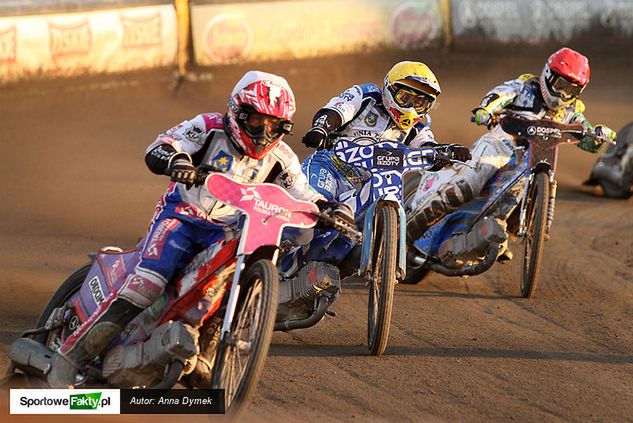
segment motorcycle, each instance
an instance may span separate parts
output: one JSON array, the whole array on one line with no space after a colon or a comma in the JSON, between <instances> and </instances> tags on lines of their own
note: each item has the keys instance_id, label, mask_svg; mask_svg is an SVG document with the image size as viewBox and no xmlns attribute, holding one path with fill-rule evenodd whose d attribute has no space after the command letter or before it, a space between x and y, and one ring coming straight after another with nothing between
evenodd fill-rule
<instances>
[{"instance_id":1,"label":"motorcycle","mask_svg":"<svg viewBox=\"0 0 633 423\"><path fill-rule=\"evenodd\" d=\"M226 414L237 415L249 399L261 374L272 336L278 296L278 275L275 267L282 230L286 227L311 228L321 218L316 204L294 199L282 187L272 184L242 184L221 173L202 172L203 193L242 212L239 221L225 230L225 237L196 255L156 302L134 319L108 346L104 352L79 373L74 386L80 388L96 386L169 389L179 382L186 387L224 389ZM93 256L93 261L72 274L56 291L42 312L34 329L28 330L12 344L10 374L17 368L30 377L45 380L53 353L72 332L82 325L111 292L116 292L140 260L140 249L126 251L108 246Z\"/></svg>"},{"instance_id":2,"label":"motorcycle","mask_svg":"<svg viewBox=\"0 0 633 423\"><path fill-rule=\"evenodd\" d=\"M408 257L409 270L407 283L418 283L432 271L448 276L469 276L481 274L490 268L495 262L510 259L512 254L508 249L509 235L521 241L524 249L520 282L521 295L527 299L534 294L537 284L544 243L549 238L555 210L556 186L555 173L559 145L577 143L584 137L593 135L580 124L563 124L548 120L531 120L508 114L500 117L499 124L503 130L515 139L517 147L510 161L490 178L478 196L455 211L447 215L427 230L421 238L415 240L410 247ZM408 208L421 179L417 178L409 181L405 203Z\"/></svg>"},{"instance_id":3,"label":"motorcycle","mask_svg":"<svg viewBox=\"0 0 633 423\"><path fill-rule=\"evenodd\" d=\"M587 181L583 182L584 185L595 186L599 185L601 187L605 197L623 199L629 198L632 194L631 189L633 185L633 121L618 132L616 145L610 145L606 151L596 162L592 168L591 173Z\"/></svg>"},{"instance_id":4,"label":"motorcycle","mask_svg":"<svg viewBox=\"0 0 633 423\"><path fill-rule=\"evenodd\" d=\"M364 137L351 140L338 139L333 150L343 164L356 166L365 170L370 183L359 183L359 189L342 195L339 201L354 205L352 209L357 210L356 221L362 228L362 236L354 236L355 228L346 228L339 222L338 229L358 243L338 268L323 262L312 262L302 268L295 277L280 280L280 301L275 329L284 331L312 326L320 321L326 313L333 314L328 309L341 292L341 279L354 273L365 281L369 287L367 336L370 353L377 356L384 352L388 341L395 286L406 274L405 217L402 201L403 176L408 172L420 171L432 166L439 160L450 162L451 158L430 148L415 149L399 143Z\"/></svg>"}]
</instances>

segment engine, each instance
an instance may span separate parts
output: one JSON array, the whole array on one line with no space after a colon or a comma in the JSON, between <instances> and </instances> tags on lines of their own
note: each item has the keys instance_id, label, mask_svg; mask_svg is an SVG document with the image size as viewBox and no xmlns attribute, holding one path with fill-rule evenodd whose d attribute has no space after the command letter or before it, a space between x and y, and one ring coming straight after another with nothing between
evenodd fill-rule
<instances>
[{"instance_id":1,"label":"engine","mask_svg":"<svg viewBox=\"0 0 633 423\"><path fill-rule=\"evenodd\" d=\"M198 336L198 331L179 321L174 322L168 322L156 328L147 341L130 345L119 345L108 352L103 360L102 374L111 384L121 387L148 387L162 380L165 368L171 361L178 360L185 363L184 374L191 372L195 367L198 350L197 344Z\"/></svg>"},{"instance_id":2,"label":"engine","mask_svg":"<svg viewBox=\"0 0 633 423\"><path fill-rule=\"evenodd\" d=\"M294 320L304 319L311 315L314 309L315 300L318 296L325 295L329 297L329 302L331 305L339 295L341 290L341 285L339 275L339 271L337 267L326 263L313 261L302 267L294 277L280 280L280 299L277 312L277 321Z\"/></svg>"},{"instance_id":3,"label":"engine","mask_svg":"<svg viewBox=\"0 0 633 423\"><path fill-rule=\"evenodd\" d=\"M475 224L469 232L451 237L442 244L439 249L438 256L444 265L453 266L474 260L482 259L485 256L488 246L493 243L500 245L505 244L507 240L506 229L506 223L499 219L486 217Z\"/></svg>"}]
</instances>

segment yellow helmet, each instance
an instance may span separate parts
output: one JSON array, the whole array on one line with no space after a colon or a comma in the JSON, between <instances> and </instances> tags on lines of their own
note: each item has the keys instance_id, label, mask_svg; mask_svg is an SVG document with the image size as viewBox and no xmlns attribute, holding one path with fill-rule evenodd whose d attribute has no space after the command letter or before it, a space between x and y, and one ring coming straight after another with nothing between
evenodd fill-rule
<instances>
[{"instance_id":1,"label":"yellow helmet","mask_svg":"<svg viewBox=\"0 0 633 423\"><path fill-rule=\"evenodd\" d=\"M407 130L419 119L423 117L433 105L437 97L441 92L440 85L432 71L424 64L420 62L404 61L394 65L385 77L382 94L384 106L397 125L403 130Z\"/></svg>"}]
</instances>

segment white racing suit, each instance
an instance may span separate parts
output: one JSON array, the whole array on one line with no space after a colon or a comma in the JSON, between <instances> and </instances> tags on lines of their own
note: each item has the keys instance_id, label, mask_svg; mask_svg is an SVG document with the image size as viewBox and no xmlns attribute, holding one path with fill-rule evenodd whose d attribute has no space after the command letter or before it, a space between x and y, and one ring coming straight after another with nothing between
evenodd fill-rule
<instances>
[{"instance_id":1,"label":"white racing suit","mask_svg":"<svg viewBox=\"0 0 633 423\"><path fill-rule=\"evenodd\" d=\"M141 250L141 259L134 272L127 277L121 288L105 299L85 323L63 342L58 351L48 378L53 387L73 384L77 370L102 351L114 336L121 330L138 314L157 300L167 285L189 262L195 255L223 237L225 226L236 222L239 212L216 201L207 195L202 187L187 188L184 184L172 182L158 203ZM205 164L231 176L243 183L271 182L280 185L296 198L309 201L314 201L324 198L311 189L302 173L298 157L282 140L263 159L257 160L243 154L229 138L224 129L223 115L216 113L205 113L183 122L160 135L146 150L146 161L150 170L158 174L166 174L172 159L178 155L188 154L195 166Z\"/></svg>"},{"instance_id":2,"label":"white racing suit","mask_svg":"<svg viewBox=\"0 0 633 423\"><path fill-rule=\"evenodd\" d=\"M509 162L514 152L515 144L511 136L503 131L497 124L493 129L476 140L471 149L472 158L468 163L471 167L459 164L445 167L437 172L427 172L423 175L407 216L407 230L412 239L418 239L427 228L431 226L447 214L455 210L478 195L487 181L501 168ZM524 74L516 79L508 81L490 90L481 102L481 106L491 113L506 112L532 119L550 119L563 123L579 123L588 128L592 128L583 115L584 105L581 100L575 100L568 106L557 111L548 109L540 92L538 77L531 74ZM587 136L578 145L581 149L591 152L597 152L603 144Z\"/></svg>"}]
</instances>

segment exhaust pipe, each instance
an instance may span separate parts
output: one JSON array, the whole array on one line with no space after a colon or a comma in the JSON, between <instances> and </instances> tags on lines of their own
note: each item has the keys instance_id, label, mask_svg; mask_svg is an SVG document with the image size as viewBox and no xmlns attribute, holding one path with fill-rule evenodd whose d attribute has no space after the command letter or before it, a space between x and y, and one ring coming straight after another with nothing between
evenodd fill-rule
<instances>
[{"instance_id":1,"label":"exhaust pipe","mask_svg":"<svg viewBox=\"0 0 633 423\"><path fill-rule=\"evenodd\" d=\"M18 339L12 343L10 353L10 359L15 367L26 373L45 380L47 372L50 370L51 362L54 352L49 349L40 343L28 338L22 338Z\"/></svg>"}]
</instances>

